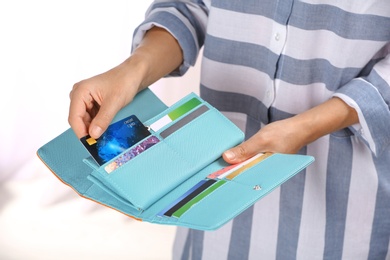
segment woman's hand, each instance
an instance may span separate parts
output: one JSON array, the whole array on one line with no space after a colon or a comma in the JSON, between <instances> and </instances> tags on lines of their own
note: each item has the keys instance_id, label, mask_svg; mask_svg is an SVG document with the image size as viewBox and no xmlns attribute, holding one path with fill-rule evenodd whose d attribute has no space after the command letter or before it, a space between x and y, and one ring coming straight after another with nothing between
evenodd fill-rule
<instances>
[{"instance_id":1,"label":"woman's hand","mask_svg":"<svg viewBox=\"0 0 390 260\"><path fill-rule=\"evenodd\" d=\"M224 152L223 157L225 161L232 164L241 162L259 153L264 152L293 153L297 153L301 148L323 136L335 131L345 128L359 122L357 111L338 98L331 98L331 99L303 113L290 118L271 123L260 129L257 133L247 140L239 145Z\"/></svg>"},{"instance_id":2,"label":"woman's hand","mask_svg":"<svg viewBox=\"0 0 390 260\"><path fill-rule=\"evenodd\" d=\"M164 29L157 27L152 27L145 35L139 46L135 50L131 56L118 66L106 72L88 79L79 82L74 85L70 95L71 100L68 120L76 135L80 138L88 134L92 137L96 139L105 131L119 110L129 103L138 92L179 67L182 62L183 58L181 47L173 36Z\"/></svg>"},{"instance_id":3,"label":"woman's hand","mask_svg":"<svg viewBox=\"0 0 390 260\"><path fill-rule=\"evenodd\" d=\"M118 111L123 107L130 102L139 90L142 72L142 66L136 64L130 59L118 66L104 73L79 82L74 85L70 95L71 100L68 120L78 138L89 134L94 138L98 138L106 129Z\"/></svg>"}]
</instances>

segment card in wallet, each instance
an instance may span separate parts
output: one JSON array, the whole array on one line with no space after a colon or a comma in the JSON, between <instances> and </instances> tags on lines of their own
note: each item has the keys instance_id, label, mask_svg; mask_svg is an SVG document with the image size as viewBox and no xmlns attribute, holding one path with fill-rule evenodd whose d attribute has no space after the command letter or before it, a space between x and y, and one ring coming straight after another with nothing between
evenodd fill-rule
<instances>
[{"instance_id":1,"label":"card in wallet","mask_svg":"<svg viewBox=\"0 0 390 260\"><path fill-rule=\"evenodd\" d=\"M139 141L115 157L100 165L94 160L70 128L65 131L38 149L37 155L61 181L72 188L80 195L139 220L159 224L182 226L202 230L214 230L219 228L308 166L315 160L312 156L271 153L259 154L245 162L235 165L229 165L220 157L224 151L241 143L244 139L244 133L218 110L193 92L168 108L150 89L145 89L136 96L132 102L121 110L114 119L113 124L131 115L136 115L143 125L149 126L150 135Z\"/></svg>"}]
</instances>

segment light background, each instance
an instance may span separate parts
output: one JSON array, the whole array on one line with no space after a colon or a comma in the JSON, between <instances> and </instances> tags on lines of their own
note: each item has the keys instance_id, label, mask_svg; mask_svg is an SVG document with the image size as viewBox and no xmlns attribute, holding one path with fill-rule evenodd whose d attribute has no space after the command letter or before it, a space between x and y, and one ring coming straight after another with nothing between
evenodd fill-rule
<instances>
[{"instance_id":1,"label":"light background","mask_svg":"<svg viewBox=\"0 0 390 260\"><path fill-rule=\"evenodd\" d=\"M40 259L170 259L175 227L137 222L117 212L94 203L80 197L68 187L62 184L37 158L35 150L70 127L67 122L69 100L69 93L74 83L108 70L127 58L130 52L133 30L142 20L151 0L133 1L117 0L111 1L91 0L79 1L18 0L0 2L0 186L0 259ZM198 94L199 76L199 62L183 78L162 79L150 88L168 105L192 91Z\"/></svg>"}]
</instances>

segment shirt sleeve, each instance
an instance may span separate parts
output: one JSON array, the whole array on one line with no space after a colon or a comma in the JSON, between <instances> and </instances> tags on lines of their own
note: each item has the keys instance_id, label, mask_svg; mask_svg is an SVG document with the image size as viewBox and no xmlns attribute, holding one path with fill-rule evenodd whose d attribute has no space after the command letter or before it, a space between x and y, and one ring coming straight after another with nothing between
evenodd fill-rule
<instances>
[{"instance_id":1,"label":"shirt sleeve","mask_svg":"<svg viewBox=\"0 0 390 260\"><path fill-rule=\"evenodd\" d=\"M179 76L184 74L190 66L194 66L200 49L203 45L205 36L206 26L208 15L208 9L205 3L202 1L187 0L175 1L158 0L153 2L147 11L145 20L136 28L133 37L132 51L139 45L145 33L154 26L162 27L173 35L181 46L183 53L183 62L179 68L171 73L170 76Z\"/></svg>"},{"instance_id":2,"label":"shirt sleeve","mask_svg":"<svg viewBox=\"0 0 390 260\"><path fill-rule=\"evenodd\" d=\"M364 143L366 143L373 153L378 156L390 145L390 72L390 53L387 56L376 63L370 73L365 77L357 78L351 81L339 89L334 95L335 96L340 98L357 111L359 119L359 123L350 127L354 134L360 138Z\"/></svg>"}]
</instances>

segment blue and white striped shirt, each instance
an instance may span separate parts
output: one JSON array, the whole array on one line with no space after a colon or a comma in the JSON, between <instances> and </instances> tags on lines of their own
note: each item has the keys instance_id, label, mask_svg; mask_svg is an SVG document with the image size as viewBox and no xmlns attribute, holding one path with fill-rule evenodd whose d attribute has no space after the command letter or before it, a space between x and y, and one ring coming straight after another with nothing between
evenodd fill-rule
<instances>
[{"instance_id":1,"label":"blue and white striped shirt","mask_svg":"<svg viewBox=\"0 0 390 260\"><path fill-rule=\"evenodd\" d=\"M347 1L325 0L286 0L282 1L264 0L209 0L205 1L187 0L169 1L160 0L153 3L147 12L145 21L136 29L133 43L135 48L146 30L156 25L165 28L173 34L183 49L184 61L181 67L172 74L181 75L196 61L199 50L203 47L200 93L202 97L222 111L245 132L248 137L255 133L265 124L301 113L336 95L358 111L359 124L323 137L301 150L317 158L314 164L215 232L204 232L179 228L174 249L175 259L372 259L390 259L390 55L390 0Z\"/></svg>"}]
</instances>

